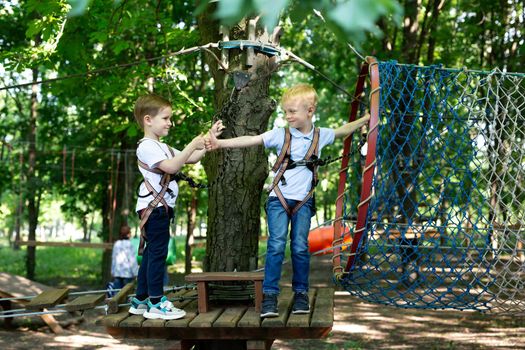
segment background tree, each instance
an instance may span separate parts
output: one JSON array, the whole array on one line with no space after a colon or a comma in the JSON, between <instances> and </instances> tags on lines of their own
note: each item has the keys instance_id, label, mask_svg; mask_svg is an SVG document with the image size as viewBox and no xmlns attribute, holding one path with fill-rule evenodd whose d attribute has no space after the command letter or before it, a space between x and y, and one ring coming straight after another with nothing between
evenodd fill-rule
<instances>
[{"instance_id":1,"label":"background tree","mask_svg":"<svg viewBox=\"0 0 525 350\"><path fill-rule=\"evenodd\" d=\"M90 218L103 218L93 226L103 241L110 241L124 221L136 226L134 191L138 182L134 153L135 144L141 135L132 118L133 103L139 95L152 91L173 100L175 128L166 141L181 149L195 135L207 129L214 114L223 119L228 127L225 137L259 133L282 123L282 114L276 103L284 88L299 81L311 82L320 94L316 125L333 127L342 124L348 112L348 92L352 92L358 67L362 59L348 46L349 41L361 53L412 64L443 64L450 67L523 70L523 3L519 0L492 2L485 0L459 1L413 0L368 2L359 0L326 2L321 0L264 2L226 0L210 5L203 0L198 17L194 17L195 6L184 1L146 2L134 0L110 2L93 0L73 17L68 1L5 1L0 13L0 79L0 138L3 142L0 165L9 172L0 171L2 230L30 232L39 225L39 204L60 199L64 213L85 227ZM260 228L261 204L264 200L263 185L268 170L266 156L260 147L247 150L231 150L208 155L205 164L208 181L215 184L209 192L186 190L182 184L177 217L187 223L192 222L192 202L198 213L208 212L208 245L206 267L211 270L250 269L254 267ZM247 67L240 50L231 50L229 72L223 71L209 52L173 57L168 55L182 48L220 40L219 19L230 26L230 38L246 39L246 20L264 12L258 23L258 35L265 24L269 28L278 23L283 27L281 45L308 61L335 83L338 88L318 74L299 65L281 61L277 66L261 54L251 67ZM336 164L321 170L323 191L317 192L318 208L324 208L323 220L331 217L330 209L335 197ZM252 78L246 87L235 91L232 80L233 71L249 72ZM339 156L341 147L337 144L323 152L324 156ZM197 170L193 175L197 181L206 182L205 175ZM32 80L57 79L36 86ZM7 89L1 87L28 83Z\"/></svg>"}]
</instances>

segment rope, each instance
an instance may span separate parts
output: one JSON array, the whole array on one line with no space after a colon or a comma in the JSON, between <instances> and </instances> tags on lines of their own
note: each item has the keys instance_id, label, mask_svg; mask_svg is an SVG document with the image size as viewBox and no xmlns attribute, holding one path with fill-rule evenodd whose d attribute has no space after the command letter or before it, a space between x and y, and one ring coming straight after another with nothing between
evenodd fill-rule
<instances>
[{"instance_id":1,"label":"rope","mask_svg":"<svg viewBox=\"0 0 525 350\"><path fill-rule=\"evenodd\" d=\"M333 259L350 259L354 262L346 272L334 268L334 275L344 289L368 302L410 308L444 308L516 315L525 313L525 285L522 280L525 269L525 186L524 149L525 131L522 126L525 121L525 74L505 73L496 69L489 72L398 64L393 62L378 62L381 87L379 94L379 122L370 132L377 127L377 146L373 156L375 161L364 167L358 160L344 167L354 178L348 177L348 184L358 182L374 167L372 182L374 191L363 199L349 186L337 195L344 203L344 211L337 220L350 216L366 205L366 225L350 230L355 242L343 244L340 239L333 244L341 250ZM368 86L367 103L374 97ZM360 242L354 238L362 234Z\"/></svg>"}]
</instances>

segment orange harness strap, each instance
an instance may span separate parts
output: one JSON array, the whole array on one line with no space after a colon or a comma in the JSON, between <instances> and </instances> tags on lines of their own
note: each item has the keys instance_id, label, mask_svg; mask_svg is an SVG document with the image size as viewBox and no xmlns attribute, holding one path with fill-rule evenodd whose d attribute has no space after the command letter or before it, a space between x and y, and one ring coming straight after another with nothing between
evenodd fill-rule
<instances>
[{"instance_id":1,"label":"orange harness strap","mask_svg":"<svg viewBox=\"0 0 525 350\"><path fill-rule=\"evenodd\" d=\"M291 148L291 134L289 128L285 128L285 140L279 156L276 162L272 168L274 172L278 169L280 170L276 175L268 191L269 192L274 191L282 205L290 217L293 216L313 195L317 181L317 165L314 165L312 170L313 174L311 190L309 192L303 200L292 208L289 207L279 187L279 181L283 180L285 184L285 179L283 176L289 164ZM319 128L315 128L312 142L303 160L309 160L314 155L317 157L319 153L319 138L320 130Z\"/></svg>"}]
</instances>

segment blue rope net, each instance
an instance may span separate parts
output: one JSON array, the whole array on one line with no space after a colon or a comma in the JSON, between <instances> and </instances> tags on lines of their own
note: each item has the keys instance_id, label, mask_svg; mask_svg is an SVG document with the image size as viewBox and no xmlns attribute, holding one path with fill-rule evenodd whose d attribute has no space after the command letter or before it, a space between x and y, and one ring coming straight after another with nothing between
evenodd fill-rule
<instances>
[{"instance_id":1,"label":"blue rope net","mask_svg":"<svg viewBox=\"0 0 525 350\"><path fill-rule=\"evenodd\" d=\"M356 251L353 265L339 282L350 293L370 302L409 308L435 308L515 313L525 313L525 262L523 246L525 241L525 83L523 75L503 73L499 71L483 72L403 65L392 62L379 62L380 87L379 127L376 151L376 164L373 180L373 194L368 208L365 232ZM353 233L360 188L350 187L345 194L344 215L345 223ZM351 161L348 184L359 184L363 160L359 155ZM350 249L343 249L343 254L350 255Z\"/></svg>"}]
</instances>

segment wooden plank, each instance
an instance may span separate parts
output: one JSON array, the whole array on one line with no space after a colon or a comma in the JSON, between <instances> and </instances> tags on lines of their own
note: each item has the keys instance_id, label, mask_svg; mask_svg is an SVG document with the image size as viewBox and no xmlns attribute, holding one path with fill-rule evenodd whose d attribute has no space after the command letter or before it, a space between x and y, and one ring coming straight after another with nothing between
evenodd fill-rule
<instances>
[{"instance_id":1,"label":"wooden plank","mask_svg":"<svg viewBox=\"0 0 525 350\"><path fill-rule=\"evenodd\" d=\"M50 289L43 292L36 297L31 300L25 307L29 310L40 310L54 306L58 304L66 298L68 294L69 290L66 288L59 289Z\"/></svg>"},{"instance_id":2,"label":"wooden plank","mask_svg":"<svg viewBox=\"0 0 525 350\"><path fill-rule=\"evenodd\" d=\"M260 312L255 309L254 307L249 307L245 313L239 321L237 325L237 327L260 327L261 323Z\"/></svg>"},{"instance_id":3,"label":"wooden plank","mask_svg":"<svg viewBox=\"0 0 525 350\"><path fill-rule=\"evenodd\" d=\"M310 323L310 327L333 327L334 311L334 288L320 288L317 292L317 296L315 306L313 312L312 318Z\"/></svg>"},{"instance_id":4,"label":"wooden plank","mask_svg":"<svg viewBox=\"0 0 525 350\"><path fill-rule=\"evenodd\" d=\"M165 327L165 325L167 321L162 319L144 319L141 325L143 328L148 327L157 328L161 327Z\"/></svg>"},{"instance_id":5,"label":"wooden plank","mask_svg":"<svg viewBox=\"0 0 525 350\"><path fill-rule=\"evenodd\" d=\"M189 323L197 316L197 300L193 300L193 301L186 305L184 309L186 312L186 314L184 318L176 320L172 320L168 321L165 325L165 327L178 328L183 328L188 327Z\"/></svg>"},{"instance_id":6,"label":"wooden plank","mask_svg":"<svg viewBox=\"0 0 525 350\"><path fill-rule=\"evenodd\" d=\"M309 327L311 315L312 315L316 301L316 289L310 289L309 294L308 292L309 296L310 306L311 312L307 314L293 314L291 313L288 319L287 323L287 327Z\"/></svg>"},{"instance_id":7,"label":"wooden plank","mask_svg":"<svg viewBox=\"0 0 525 350\"><path fill-rule=\"evenodd\" d=\"M257 280L255 281L254 282L255 296L255 300L254 302L256 311L261 312L262 306L263 295L262 286L262 281Z\"/></svg>"},{"instance_id":8,"label":"wooden plank","mask_svg":"<svg viewBox=\"0 0 525 350\"><path fill-rule=\"evenodd\" d=\"M100 303L105 299L105 294L89 294L87 295L83 295L66 304L65 309L69 312L77 311L82 310L92 309Z\"/></svg>"},{"instance_id":9,"label":"wooden plank","mask_svg":"<svg viewBox=\"0 0 525 350\"><path fill-rule=\"evenodd\" d=\"M121 322L125 319L130 316L130 315L127 310L126 311L122 311L118 313L106 315L101 320L97 322L107 327L118 327Z\"/></svg>"},{"instance_id":10,"label":"wooden plank","mask_svg":"<svg viewBox=\"0 0 525 350\"><path fill-rule=\"evenodd\" d=\"M107 250L111 250L113 246L113 243L100 243L78 242L45 242L30 240L32 241L16 241L15 243L19 245L36 246L40 246L63 247L67 247L88 248L103 249Z\"/></svg>"},{"instance_id":11,"label":"wooden plank","mask_svg":"<svg viewBox=\"0 0 525 350\"><path fill-rule=\"evenodd\" d=\"M209 306L208 301L208 289L207 282L202 281L198 281L197 283L198 301L198 312L200 313L204 313L208 312Z\"/></svg>"},{"instance_id":12,"label":"wooden plank","mask_svg":"<svg viewBox=\"0 0 525 350\"><path fill-rule=\"evenodd\" d=\"M43 314L45 315L41 315L42 320L48 325L55 334L59 334L63 332L63 329L55 318L50 314ZM45 308L43 311L47 311Z\"/></svg>"},{"instance_id":13,"label":"wooden plank","mask_svg":"<svg viewBox=\"0 0 525 350\"><path fill-rule=\"evenodd\" d=\"M280 293L278 300L278 313L279 313L278 317L270 318L265 318L262 322L261 327L283 327L286 325L292 303L293 299L293 294L290 288L286 288Z\"/></svg>"},{"instance_id":14,"label":"wooden plank","mask_svg":"<svg viewBox=\"0 0 525 350\"><path fill-rule=\"evenodd\" d=\"M193 273L185 276L185 280L188 282L211 281L249 281L264 280L264 272L205 272L203 273Z\"/></svg>"},{"instance_id":15,"label":"wooden plank","mask_svg":"<svg viewBox=\"0 0 525 350\"><path fill-rule=\"evenodd\" d=\"M231 328L236 327L237 324L246 311L247 307L232 307L224 310L224 311L217 319L213 324L213 327L222 327Z\"/></svg>"},{"instance_id":16,"label":"wooden plank","mask_svg":"<svg viewBox=\"0 0 525 350\"><path fill-rule=\"evenodd\" d=\"M37 295L47 290L51 289L51 287L45 285L28 279L24 277L3 272L0 272L0 297L5 298L19 298L29 296ZM58 333L62 332L63 329L51 314L40 315L40 317L50 328L53 332ZM25 306L29 302L29 298L25 299L11 300L12 303Z\"/></svg>"},{"instance_id":17,"label":"wooden plank","mask_svg":"<svg viewBox=\"0 0 525 350\"><path fill-rule=\"evenodd\" d=\"M130 282L132 283L129 283L120 290L114 297L109 299L107 302L108 308L107 312L110 314L118 313L119 311L119 307L118 305L122 303L126 300L128 295L132 293L134 289L134 282Z\"/></svg>"},{"instance_id":18,"label":"wooden plank","mask_svg":"<svg viewBox=\"0 0 525 350\"><path fill-rule=\"evenodd\" d=\"M6 298L12 298L10 297L19 298L27 296L37 295L43 292L43 291L51 289L51 287L45 285L28 279L24 277L4 272L0 272L0 293L1 297ZM18 301L14 300L12 301L16 303ZM27 298L22 300L28 300Z\"/></svg>"},{"instance_id":19,"label":"wooden plank","mask_svg":"<svg viewBox=\"0 0 525 350\"><path fill-rule=\"evenodd\" d=\"M218 318L223 311L222 307L217 309L213 309L206 313L199 314L189 323L189 327L198 328L207 328L205 327L211 328L216 319Z\"/></svg>"},{"instance_id":20,"label":"wooden plank","mask_svg":"<svg viewBox=\"0 0 525 350\"><path fill-rule=\"evenodd\" d=\"M143 322L145 321L145 319L143 315L130 315L130 316L126 318L120 322L119 327L141 327Z\"/></svg>"}]
</instances>

